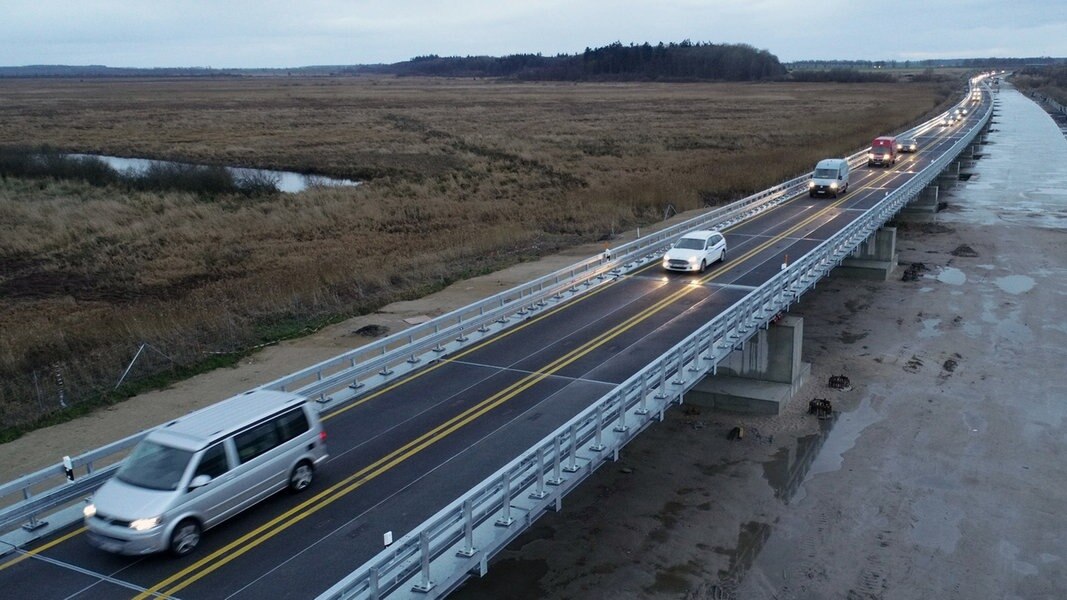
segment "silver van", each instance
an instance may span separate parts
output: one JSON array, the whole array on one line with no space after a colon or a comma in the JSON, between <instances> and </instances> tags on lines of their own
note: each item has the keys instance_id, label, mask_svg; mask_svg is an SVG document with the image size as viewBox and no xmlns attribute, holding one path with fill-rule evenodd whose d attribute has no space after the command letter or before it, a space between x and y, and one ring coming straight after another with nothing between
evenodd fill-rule
<instances>
[{"instance_id":1,"label":"silver van","mask_svg":"<svg viewBox=\"0 0 1067 600\"><path fill-rule=\"evenodd\" d=\"M327 458L324 431L314 408L302 396L281 392L257 390L237 396L174 420L152 431L135 447L114 476L97 490L83 511L90 544L104 550L121 554L140 555L168 550L179 557L191 553L198 545L202 532L287 487L296 493L310 486L317 465Z\"/></svg>"},{"instance_id":2,"label":"silver van","mask_svg":"<svg viewBox=\"0 0 1067 600\"><path fill-rule=\"evenodd\" d=\"M831 195L836 198L839 194L843 194L847 192L849 181L849 165L847 159L837 158L819 160L814 170L808 185L809 189L809 198L819 194Z\"/></svg>"}]
</instances>

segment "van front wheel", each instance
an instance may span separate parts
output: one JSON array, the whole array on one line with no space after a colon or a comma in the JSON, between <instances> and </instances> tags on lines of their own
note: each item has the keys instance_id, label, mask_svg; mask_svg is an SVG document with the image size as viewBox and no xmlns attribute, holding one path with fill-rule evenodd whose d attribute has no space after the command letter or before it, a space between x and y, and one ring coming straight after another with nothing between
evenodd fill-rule
<instances>
[{"instance_id":1,"label":"van front wheel","mask_svg":"<svg viewBox=\"0 0 1067 600\"><path fill-rule=\"evenodd\" d=\"M294 493L299 492L309 487L314 477L314 471L313 466L307 460L299 462L291 474L289 480L289 490Z\"/></svg>"},{"instance_id":2,"label":"van front wheel","mask_svg":"<svg viewBox=\"0 0 1067 600\"><path fill-rule=\"evenodd\" d=\"M187 519L178 524L172 533L169 548L172 554L179 557L185 556L191 553L198 546L201 536L201 527L195 520Z\"/></svg>"}]
</instances>

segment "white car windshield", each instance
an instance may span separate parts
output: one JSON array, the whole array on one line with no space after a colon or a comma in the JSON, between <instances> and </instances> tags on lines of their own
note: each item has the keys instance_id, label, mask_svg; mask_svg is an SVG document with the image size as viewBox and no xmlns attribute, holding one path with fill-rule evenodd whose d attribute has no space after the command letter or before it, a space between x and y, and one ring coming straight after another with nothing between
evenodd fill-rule
<instances>
[{"instance_id":1,"label":"white car windshield","mask_svg":"<svg viewBox=\"0 0 1067 600\"><path fill-rule=\"evenodd\" d=\"M134 486L158 490L176 490L181 479L192 456L192 452L165 446L146 440L138 445L124 462L116 476L119 480Z\"/></svg>"},{"instance_id":2,"label":"white car windshield","mask_svg":"<svg viewBox=\"0 0 1067 600\"><path fill-rule=\"evenodd\" d=\"M705 246L705 242L703 239L695 238L681 238L677 243L675 247L681 249L703 250Z\"/></svg>"},{"instance_id":3,"label":"white car windshield","mask_svg":"<svg viewBox=\"0 0 1067 600\"><path fill-rule=\"evenodd\" d=\"M817 169L814 171L813 178L822 179L831 179L836 178L837 174L837 169L826 169Z\"/></svg>"}]
</instances>

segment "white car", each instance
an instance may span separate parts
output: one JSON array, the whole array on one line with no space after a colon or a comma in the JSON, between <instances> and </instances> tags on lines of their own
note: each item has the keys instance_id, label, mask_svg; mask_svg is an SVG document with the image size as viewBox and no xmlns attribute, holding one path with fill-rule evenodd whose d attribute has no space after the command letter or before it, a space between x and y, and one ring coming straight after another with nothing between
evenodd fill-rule
<instances>
[{"instance_id":1,"label":"white car","mask_svg":"<svg viewBox=\"0 0 1067 600\"><path fill-rule=\"evenodd\" d=\"M664 269L676 271L690 271L703 272L711 263L725 261L726 251L726 242L724 237L720 232L709 230L689 232L684 235L665 253L662 263Z\"/></svg>"}]
</instances>

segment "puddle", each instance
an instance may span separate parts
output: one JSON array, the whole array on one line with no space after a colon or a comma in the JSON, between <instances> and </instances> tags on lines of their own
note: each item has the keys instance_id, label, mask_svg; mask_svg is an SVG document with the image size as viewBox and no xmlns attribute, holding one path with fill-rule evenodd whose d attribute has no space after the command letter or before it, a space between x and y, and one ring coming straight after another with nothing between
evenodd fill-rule
<instances>
[{"instance_id":1,"label":"puddle","mask_svg":"<svg viewBox=\"0 0 1067 600\"><path fill-rule=\"evenodd\" d=\"M937 274L936 279L940 282L952 285L961 285L966 282L966 274L960 269L952 267L945 267Z\"/></svg>"},{"instance_id":2,"label":"puddle","mask_svg":"<svg viewBox=\"0 0 1067 600\"><path fill-rule=\"evenodd\" d=\"M750 568L771 535L772 529L771 524L754 521L750 521L741 526L736 547L732 549L716 547L715 552L727 556L729 560L728 569L719 571L719 582L739 583Z\"/></svg>"},{"instance_id":3,"label":"puddle","mask_svg":"<svg viewBox=\"0 0 1067 600\"><path fill-rule=\"evenodd\" d=\"M943 335L939 328L942 319L922 319L923 330L918 333L919 338L928 339Z\"/></svg>"},{"instance_id":4,"label":"puddle","mask_svg":"<svg viewBox=\"0 0 1067 600\"><path fill-rule=\"evenodd\" d=\"M363 182L351 180L304 174L295 172L231 167L225 167L233 176L240 179L249 178L266 178L274 182L278 191L288 193L297 193L313 187L344 187L359 186ZM198 166L206 166L171 161L131 158L90 154L69 154L68 156L78 158L90 157L99 159L117 171L138 174L145 172L154 164L169 165Z\"/></svg>"},{"instance_id":5,"label":"puddle","mask_svg":"<svg viewBox=\"0 0 1067 600\"><path fill-rule=\"evenodd\" d=\"M840 470L843 460L843 455L853 447L861 434L865 429L883 418L874 408L870 398L865 398L855 410L844 413L836 413L839 415L812 463L797 492L794 496L794 501L802 500L806 495L803 490L803 483L820 474Z\"/></svg>"},{"instance_id":6,"label":"puddle","mask_svg":"<svg viewBox=\"0 0 1067 600\"><path fill-rule=\"evenodd\" d=\"M828 437L828 433L841 413L834 413L834 419L820 421L821 432L798 438L795 448L783 447L778 450L772 460L762 463L764 477L773 489L775 497L788 504L799 489L812 463Z\"/></svg>"},{"instance_id":7,"label":"puddle","mask_svg":"<svg viewBox=\"0 0 1067 600\"><path fill-rule=\"evenodd\" d=\"M1020 294L1030 291L1035 285L1035 280L1030 277L1022 275L1013 275L1009 276L1001 277L995 280L996 285L1002 290L1011 294Z\"/></svg>"}]
</instances>

